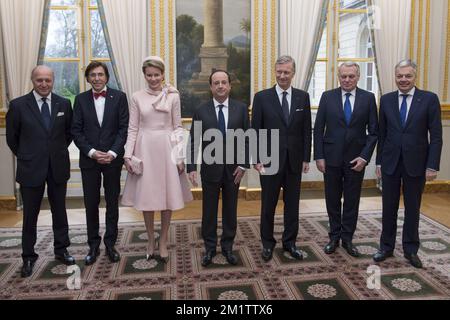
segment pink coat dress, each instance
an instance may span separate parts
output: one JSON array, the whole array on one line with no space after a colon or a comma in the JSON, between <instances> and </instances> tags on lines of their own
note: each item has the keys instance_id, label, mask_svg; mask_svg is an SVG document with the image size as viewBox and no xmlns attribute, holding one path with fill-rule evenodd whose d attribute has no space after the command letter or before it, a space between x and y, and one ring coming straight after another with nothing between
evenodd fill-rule
<instances>
[{"instance_id":1,"label":"pink coat dress","mask_svg":"<svg viewBox=\"0 0 450 320\"><path fill-rule=\"evenodd\" d=\"M175 150L180 147L180 139L176 140L182 135L181 110L179 92L174 88L166 85L162 92L155 92L148 88L137 92L133 94L130 110L130 116L127 142L125 148L125 157L135 156L143 161L143 175L128 174L125 185L122 200L123 206L132 206L138 210L145 211L178 210L183 208L185 203L193 199L185 171L179 176L176 164L183 160Z\"/></svg>"}]
</instances>

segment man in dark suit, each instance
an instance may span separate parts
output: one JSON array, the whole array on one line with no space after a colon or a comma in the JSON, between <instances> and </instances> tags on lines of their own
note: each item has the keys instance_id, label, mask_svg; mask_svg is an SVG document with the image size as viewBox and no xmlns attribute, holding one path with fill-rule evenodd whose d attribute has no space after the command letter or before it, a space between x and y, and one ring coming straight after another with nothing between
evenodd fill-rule
<instances>
[{"instance_id":1,"label":"man in dark suit","mask_svg":"<svg viewBox=\"0 0 450 320\"><path fill-rule=\"evenodd\" d=\"M228 98L231 88L230 74L223 70L214 70L210 76L210 87L213 98L196 109L193 116L190 137L191 164L188 164L187 169L191 183L197 187L197 167L195 159L195 154L198 149L201 139L202 160L201 167L202 197L202 236L204 240L206 252L202 259L202 265L206 267L211 263L213 258L216 254L217 238L217 219L219 195L222 189L222 231L221 244L222 254L230 264L235 265L239 262L232 249L237 227L237 206L239 186L246 169L249 165L246 157L249 143L245 143L243 158L242 150L238 150L233 130L240 130L243 134L249 127L249 120L247 107L242 103ZM205 131L216 133L215 138L210 140L205 139ZM209 155L205 153L205 149L211 149L213 142L219 148ZM227 154L229 159L232 152L233 154L232 161L228 161Z\"/></svg>"},{"instance_id":2,"label":"man in dark suit","mask_svg":"<svg viewBox=\"0 0 450 320\"><path fill-rule=\"evenodd\" d=\"M68 180L70 176L70 164L68 148L72 140L70 132L72 113L70 101L52 93L54 78L54 72L47 66L37 66L32 72L31 78L34 90L27 95L11 100L6 118L6 136L8 145L17 158L17 167L16 180L20 185L20 190L23 202L22 253L23 265L21 271L21 277L29 277L32 273L35 262L38 258L38 254L34 250L37 234L37 221L46 183L49 203L51 208L54 237L54 248L55 258L67 265L75 264L74 258L68 254L67 248L70 244L65 200Z\"/></svg>"},{"instance_id":3,"label":"man in dark suit","mask_svg":"<svg viewBox=\"0 0 450 320\"><path fill-rule=\"evenodd\" d=\"M125 93L110 88L106 86L109 80L109 72L105 63L94 61L86 67L85 75L87 82L91 84L93 89L80 94L75 98L72 131L75 143L80 150L80 156L79 165L81 169L88 235L89 252L85 258L85 264L90 265L95 262L100 252L101 237L99 233L99 211L101 180L103 174L103 186L105 191L106 209L106 229L103 240L106 248L106 254L112 263L120 260L120 255L114 247L118 236L119 201L121 172L123 163L124 147L127 137L129 115L127 98Z\"/></svg>"},{"instance_id":4,"label":"man in dark suit","mask_svg":"<svg viewBox=\"0 0 450 320\"><path fill-rule=\"evenodd\" d=\"M260 181L262 189L261 225L260 229L263 247L262 258L268 262L272 257L276 241L273 235L275 211L281 187L283 187L284 213L284 231L282 237L282 244L285 251L289 252L292 257L299 260L303 259L302 253L296 246L299 224L299 207L301 175L308 172L311 153L311 115L309 93L292 87L291 83L295 73L295 60L289 56L282 56L276 61L275 68L277 83L275 87L257 93L253 99L252 126L257 132L259 141L258 145L259 149L257 163L254 168L260 172ZM280 139L272 143L268 138L267 154L278 153L279 165L272 174L266 174L265 169L269 164L261 163L261 139L262 129L268 130L269 138L272 131L278 131Z\"/></svg>"},{"instance_id":5,"label":"man in dark suit","mask_svg":"<svg viewBox=\"0 0 450 320\"><path fill-rule=\"evenodd\" d=\"M346 62L339 67L338 76L340 83L340 87L323 93L317 114L314 129L314 157L318 170L324 174L326 204L329 218L330 230L329 234L330 242L323 248L326 254L334 253L339 244L342 238L342 246L351 256L358 257L359 253L356 247L352 244L353 235L356 230L362 183L364 177L365 167L371 159L378 137L378 122L376 102L374 94L356 87L360 77L360 68L358 64L351 62ZM343 207L341 202L342 194L344 198Z\"/></svg>"},{"instance_id":6,"label":"man in dark suit","mask_svg":"<svg viewBox=\"0 0 450 320\"><path fill-rule=\"evenodd\" d=\"M419 234L420 207L422 194L426 181L431 181L435 179L439 170L442 147L442 129L440 103L438 97L433 93L421 90L415 87L417 68L416 64L410 60L403 60L395 68L396 83L399 90L382 96L380 101L379 122L380 132L377 153L377 175L382 178L382 200L383 204L382 223L382 232L380 242L380 248L373 258L375 262L380 262L393 255L395 246L397 227L397 220L400 197L400 190L402 187L405 209L402 241L404 256L413 267L422 268L422 263L417 253L420 245Z\"/></svg>"}]
</instances>

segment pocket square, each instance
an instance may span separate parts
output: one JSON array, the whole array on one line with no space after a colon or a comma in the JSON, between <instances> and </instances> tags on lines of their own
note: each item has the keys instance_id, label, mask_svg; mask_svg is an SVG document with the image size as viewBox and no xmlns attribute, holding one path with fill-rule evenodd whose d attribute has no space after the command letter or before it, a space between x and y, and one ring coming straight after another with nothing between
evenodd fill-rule
<instances>
[{"instance_id":1,"label":"pocket square","mask_svg":"<svg viewBox=\"0 0 450 320\"><path fill-rule=\"evenodd\" d=\"M57 115L57 117L65 116L63 115L66 113L63 112L59 112Z\"/></svg>"},{"instance_id":2,"label":"pocket square","mask_svg":"<svg viewBox=\"0 0 450 320\"><path fill-rule=\"evenodd\" d=\"M143 171L143 161L138 158L134 156L132 156L130 160L131 160L131 167L134 174L138 175L142 175Z\"/></svg>"},{"instance_id":3,"label":"pocket square","mask_svg":"<svg viewBox=\"0 0 450 320\"><path fill-rule=\"evenodd\" d=\"M305 110L304 109L296 109L296 112L300 112Z\"/></svg>"}]
</instances>

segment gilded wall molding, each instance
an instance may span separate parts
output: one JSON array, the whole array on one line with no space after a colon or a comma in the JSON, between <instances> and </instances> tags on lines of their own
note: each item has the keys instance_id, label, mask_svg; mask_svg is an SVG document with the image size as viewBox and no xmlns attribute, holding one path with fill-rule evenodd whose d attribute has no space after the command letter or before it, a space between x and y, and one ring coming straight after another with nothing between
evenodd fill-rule
<instances>
[{"instance_id":1,"label":"gilded wall molding","mask_svg":"<svg viewBox=\"0 0 450 320\"><path fill-rule=\"evenodd\" d=\"M450 120L450 104L442 104L441 107L441 111L442 117L441 115L442 120Z\"/></svg>"},{"instance_id":2,"label":"gilded wall molding","mask_svg":"<svg viewBox=\"0 0 450 320\"><path fill-rule=\"evenodd\" d=\"M0 128L5 128L6 126L6 112L4 111L0 111Z\"/></svg>"},{"instance_id":3,"label":"gilded wall molding","mask_svg":"<svg viewBox=\"0 0 450 320\"><path fill-rule=\"evenodd\" d=\"M267 64L268 66L267 59L268 59L267 54L268 45L267 32L268 28L267 23L267 1L263 0L262 7L263 12L262 13L262 25L263 23L262 30L262 79L263 85L267 83Z\"/></svg>"},{"instance_id":4,"label":"gilded wall molding","mask_svg":"<svg viewBox=\"0 0 450 320\"><path fill-rule=\"evenodd\" d=\"M447 53L445 56L444 74L443 95L443 101L447 102L449 98L449 89L450 91L449 84L450 62L450 54L449 56L450 48L450 3L447 2L447 21L446 48L445 52Z\"/></svg>"},{"instance_id":5,"label":"gilded wall molding","mask_svg":"<svg viewBox=\"0 0 450 320\"><path fill-rule=\"evenodd\" d=\"M17 209L17 201L15 197L13 196L0 196L0 211L16 211Z\"/></svg>"},{"instance_id":6,"label":"gilded wall molding","mask_svg":"<svg viewBox=\"0 0 450 320\"><path fill-rule=\"evenodd\" d=\"M174 0L150 0L149 6L150 10L150 34L151 38L149 42L151 47L150 50L150 54L160 56L165 61L166 67L165 77L168 82L176 86L176 28L175 24L176 18L176 8Z\"/></svg>"},{"instance_id":7,"label":"gilded wall molding","mask_svg":"<svg viewBox=\"0 0 450 320\"><path fill-rule=\"evenodd\" d=\"M150 14L151 38L151 55L156 55L157 53L156 38L155 34L156 28L156 5L155 0L151 0L150 3Z\"/></svg>"},{"instance_id":8,"label":"gilded wall molding","mask_svg":"<svg viewBox=\"0 0 450 320\"><path fill-rule=\"evenodd\" d=\"M409 54L409 58L412 59L414 55L414 41L415 29L416 9L416 2L417 1L413 0L411 2L411 12L410 31L410 37Z\"/></svg>"},{"instance_id":9,"label":"gilded wall molding","mask_svg":"<svg viewBox=\"0 0 450 320\"><path fill-rule=\"evenodd\" d=\"M160 45L159 56L161 57L165 57L163 58L165 61L166 53L166 34L165 25L166 27L165 20L165 0L159 0L159 29Z\"/></svg>"},{"instance_id":10,"label":"gilded wall molding","mask_svg":"<svg viewBox=\"0 0 450 320\"><path fill-rule=\"evenodd\" d=\"M417 49L416 60L419 65L418 67L417 78L417 83L420 84L422 72L422 56L423 26L423 0L419 0L419 5L418 24L418 28L417 39L418 37L417 44Z\"/></svg>"},{"instance_id":11,"label":"gilded wall molding","mask_svg":"<svg viewBox=\"0 0 450 320\"><path fill-rule=\"evenodd\" d=\"M279 10L278 9L278 1L276 0L271 0L271 9L272 7L271 14L271 42L270 40L271 46L271 57L273 58L277 56L277 51L276 53L277 47L277 39L278 29L276 24L277 20L276 17ZM272 72L271 83L275 84L276 80L276 77L275 72Z\"/></svg>"},{"instance_id":12,"label":"gilded wall molding","mask_svg":"<svg viewBox=\"0 0 450 320\"><path fill-rule=\"evenodd\" d=\"M430 60L429 62L430 56L429 58L430 46L430 24L431 4L430 0L426 0L426 7L425 28L425 35L424 56L424 62L423 83L423 88L428 91L429 64Z\"/></svg>"},{"instance_id":13,"label":"gilded wall molding","mask_svg":"<svg viewBox=\"0 0 450 320\"><path fill-rule=\"evenodd\" d=\"M251 63L252 67L252 79L251 96L253 97L255 93L261 90L266 89L274 85L275 81L274 64L278 55L278 38L277 34L278 26L278 1L274 0L252 0L252 59Z\"/></svg>"},{"instance_id":14,"label":"gilded wall molding","mask_svg":"<svg viewBox=\"0 0 450 320\"><path fill-rule=\"evenodd\" d=\"M168 12L169 16L168 20L169 30L169 68L171 71L169 76L170 82L170 83L175 84L176 82L175 78L176 80L175 55L176 55L175 50L175 39L176 37L174 36L176 32L175 27L175 11L174 0L169 0L168 3Z\"/></svg>"},{"instance_id":15,"label":"gilded wall molding","mask_svg":"<svg viewBox=\"0 0 450 320\"><path fill-rule=\"evenodd\" d=\"M416 83L418 87L434 92L439 95L441 101L445 103L449 102L450 96L449 80L450 66L450 34L450 6L447 1L416 0L412 0L411 5L410 39L409 42L409 58L417 62L418 68Z\"/></svg>"},{"instance_id":16,"label":"gilded wall molding","mask_svg":"<svg viewBox=\"0 0 450 320\"><path fill-rule=\"evenodd\" d=\"M259 35L260 37L259 26L260 23L259 18L259 0L253 0L252 7L253 14L252 23L252 32L253 54L252 62L253 76L253 82L251 96L253 97L254 93L259 92L259 52L258 54L259 46Z\"/></svg>"}]
</instances>

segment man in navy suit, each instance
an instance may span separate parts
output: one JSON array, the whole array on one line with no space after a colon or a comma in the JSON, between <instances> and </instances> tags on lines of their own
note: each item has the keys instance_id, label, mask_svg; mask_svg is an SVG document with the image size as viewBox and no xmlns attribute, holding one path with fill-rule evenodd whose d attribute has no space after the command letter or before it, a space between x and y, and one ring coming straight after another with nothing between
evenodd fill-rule
<instances>
[{"instance_id":1,"label":"man in navy suit","mask_svg":"<svg viewBox=\"0 0 450 320\"><path fill-rule=\"evenodd\" d=\"M353 236L356 229L361 191L365 168L372 156L378 137L378 122L376 102L374 94L357 87L360 76L360 66L353 62L345 62L339 68L338 75L341 87L323 93L317 114L314 129L314 156L318 170L324 174L325 190L325 196L330 226L330 242L323 248L326 254L332 254L339 245L339 241L342 240L342 245L351 256L358 257L360 253L352 243ZM341 202L342 194L344 198L343 207Z\"/></svg>"},{"instance_id":2,"label":"man in navy suit","mask_svg":"<svg viewBox=\"0 0 450 320\"><path fill-rule=\"evenodd\" d=\"M101 180L103 174L103 186L105 191L106 211L106 229L103 240L106 248L106 254L112 263L120 260L120 255L114 247L118 236L119 201L120 191L120 180L123 163L124 147L127 137L129 115L127 98L125 93L110 88L106 86L109 80L109 72L105 63L94 61L87 66L85 73L86 80L91 84L92 90L81 93L75 98L72 131L75 143L80 150L80 156L79 165L81 169L88 235L88 244L90 249L85 259L85 264L90 265L95 262L100 252L101 237L99 233L99 211Z\"/></svg>"},{"instance_id":3,"label":"man in navy suit","mask_svg":"<svg viewBox=\"0 0 450 320\"><path fill-rule=\"evenodd\" d=\"M400 189L402 188L405 208L402 238L404 256L415 268L422 268L422 263L417 254L420 245L419 234L420 209L422 193L426 182L436 179L439 170L442 147L442 130L440 102L436 94L421 90L415 87L417 68L416 64L410 60L403 60L395 68L396 83L399 90L382 96L380 101L379 122L380 132L377 153L377 175L382 178L382 197L383 201L382 230L379 250L373 257L374 261L380 262L393 255L396 240L397 220L400 196Z\"/></svg>"},{"instance_id":4,"label":"man in navy suit","mask_svg":"<svg viewBox=\"0 0 450 320\"><path fill-rule=\"evenodd\" d=\"M284 211L284 231L282 237L282 246L294 259L303 260L302 252L296 246L299 224L299 207L301 175L308 172L311 153L311 115L309 94L304 91L291 87L292 80L295 74L295 60L289 56L282 56L276 61L275 68L277 85L272 88L261 91L256 94L253 101L252 118L252 128L256 130L259 141L258 145L259 149L255 168L260 174L260 181L262 190L261 199L261 223L260 230L263 248L262 257L265 262L271 260L276 243L273 233L274 229L274 215L281 187L283 188ZM276 169L273 163L263 163L261 150L265 148L268 154L278 153L279 165ZM279 132L279 139L273 143L268 138L266 146L261 146L263 130L267 130L268 136L272 136L272 132Z\"/></svg>"},{"instance_id":5,"label":"man in navy suit","mask_svg":"<svg viewBox=\"0 0 450 320\"><path fill-rule=\"evenodd\" d=\"M54 78L54 72L47 66L37 66L32 72L31 78L33 85L33 91L26 95L11 101L6 117L6 136L8 145L17 158L17 167L16 180L20 185L20 190L23 202L22 253L23 265L21 271L21 277L27 277L31 276L35 262L38 258L38 254L34 251L37 235L37 221L46 183L49 203L51 208L54 238L54 248L55 258L67 265L75 264L74 258L68 254L67 249L70 245L67 216L65 204L67 182L70 176L70 164L68 148L72 140L70 129L72 117L72 110L70 101L52 93Z\"/></svg>"},{"instance_id":6,"label":"man in navy suit","mask_svg":"<svg viewBox=\"0 0 450 320\"><path fill-rule=\"evenodd\" d=\"M211 264L212 260L216 254L217 238L217 220L219 196L222 190L222 233L221 242L222 254L230 265L236 265L238 260L232 249L237 227L237 206L239 187L241 180L249 166L247 158L240 157L248 155L248 141L244 146L244 150L238 150L236 140L232 135L234 130L240 130L244 133L249 127L248 109L246 105L238 101L229 98L231 87L231 80L228 71L216 69L212 71L209 79L210 87L213 97L195 110L190 131L190 150L192 163L188 164L187 169L191 183L196 187L198 178L195 154L201 141L202 155L201 159L202 203L202 225L201 229L206 251L201 263L205 267ZM212 159L207 160L209 155L204 152L211 148L218 140L223 149L222 153L215 149ZM216 132L220 139L206 139L207 132ZM196 127L201 122L201 129ZM234 157L227 157L231 152ZM234 139L235 143L231 144Z\"/></svg>"}]
</instances>

